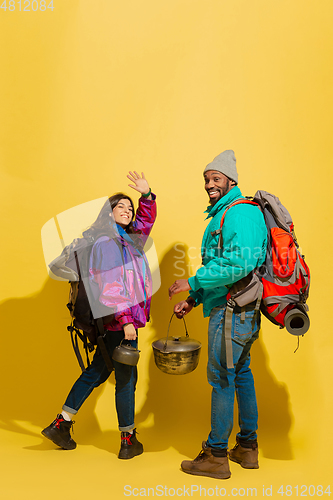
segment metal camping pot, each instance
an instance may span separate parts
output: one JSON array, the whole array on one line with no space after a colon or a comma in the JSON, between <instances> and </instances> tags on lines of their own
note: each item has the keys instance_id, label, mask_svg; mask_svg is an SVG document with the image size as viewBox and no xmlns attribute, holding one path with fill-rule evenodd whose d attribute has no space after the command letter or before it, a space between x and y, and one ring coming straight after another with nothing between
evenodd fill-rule
<instances>
[{"instance_id":1,"label":"metal camping pot","mask_svg":"<svg viewBox=\"0 0 333 500\"><path fill-rule=\"evenodd\" d=\"M113 352L112 359L123 364L134 366L136 366L138 362L140 354L139 355L140 351L136 348L130 345L126 344L122 345L123 339L120 344L119 346L115 347L114 351Z\"/></svg>"},{"instance_id":2,"label":"metal camping pot","mask_svg":"<svg viewBox=\"0 0 333 500\"><path fill-rule=\"evenodd\" d=\"M167 333L167 337L157 340L152 343L153 352L156 366L165 373L179 375L190 373L197 367L201 348L201 343L198 341L190 338L186 326L185 319L183 318L186 334L186 336L176 337L169 338L169 332L171 321L174 315L174 312L170 320Z\"/></svg>"}]
</instances>

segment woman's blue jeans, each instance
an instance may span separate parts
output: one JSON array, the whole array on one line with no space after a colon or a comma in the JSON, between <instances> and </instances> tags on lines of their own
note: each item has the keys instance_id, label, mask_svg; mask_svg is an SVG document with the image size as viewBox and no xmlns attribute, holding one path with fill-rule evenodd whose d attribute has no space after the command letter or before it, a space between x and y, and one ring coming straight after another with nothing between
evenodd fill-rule
<instances>
[{"instance_id":1,"label":"woman's blue jeans","mask_svg":"<svg viewBox=\"0 0 333 500\"><path fill-rule=\"evenodd\" d=\"M215 308L211 311L208 334L208 364L207 369L208 381L212 387L211 408L211 430L206 445L219 450L228 448L228 440L233 427L234 398L236 393L239 412L239 424L240 430L237 435L241 442L250 441L255 441L257 437L257 425L258 417L256 397L253 377L250 367L250 350L253 343L259 336L260 322L260 312L254 310L254 306L246 306L242 316L239 308L235 309L232 320L232 347L234 368L227 369L224 327L224 319L226 304Z\"/></svg>"},{"instance_id":2,"label":"woman's blue jeans","mask_svg":"<svg viewBox=\"0 0 333 500\"><path fill-rule=\"evenodd\" d=\"M112 361L115 373L115 398L118 421L120 431L130 431L135 427L134 423L135 403L135 391L137 379L137 367L123 364L113 360ZM76 414L93 389L106 381L110 375L100 350L97 348L90 366L81 375L74 384L63 406L63 410L71 413ZM104 340L108 353L111 359L114 348L119 345L124 336L124 331L110 331L105 334ZM137 347L137 339L130 342L133 347Z\"/></svg>"}]
</instances>

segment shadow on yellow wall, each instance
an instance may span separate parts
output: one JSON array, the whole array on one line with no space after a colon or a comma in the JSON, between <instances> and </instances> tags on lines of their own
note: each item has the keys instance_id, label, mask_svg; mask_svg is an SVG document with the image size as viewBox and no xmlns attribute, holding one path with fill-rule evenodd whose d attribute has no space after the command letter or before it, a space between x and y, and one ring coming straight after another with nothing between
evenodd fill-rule
<instances>
[{"instance_id":1,"label":"shadow on yellow wall","mask_svg":"<svg viewBox=\"0 0 333 500\"><path fill-rule=\"evenodd\" d=\"M30 422L41 429L49 424L61 407L72 384L81 373L74 359L72 349L66 329L69 319L66 309L68 285L48 280L39 294L25 299L11 299L1 305L1 313L3 332L3 349L7 349L0 368L2 382L0 392L2 404L0 427L14 432L36 434L24 427L24 422ZM197 370L184 376L175 376L164 374L155 365L152 353L149 364L149 387L144 405L135 418L146 452L162 451L172 446L182 454L191 457L197 453L201 442L207 438L210 426L210 388L206 379L207 341L208 320L203 318L200 307L185 318L190 336L202 342L201 358ZM259 445L265 457L287 460L293 458L289 435L292 419L287 388L277 381L268 366L267 355L263 342L259 339L252 348L252 365L256 386L259 410ZM155 339L165 337L175 301L167 301L167 289L175 279L175 258L179 256L180 244L176 254L174 245L167 251L160 264L162 286L152 299L152 324ZM102 387L95 390L84 404L84 420L80 420L80 430L75 430L76 440L81 444L90 444L114 453L118 451L119 431L101 431L95 411L97 401L103 391ZM175 319L171 326L170 335L184 335L183 322ZM41 451L55 446L41 438L41 444L30 448ZM154 425L150 427L139 427L153 413ZM188 276L188 261L183 261L184 277ZM231 437L229 446L233 445L236 428ZM108 383L115 383L112 374ZM186 256L188 248L182 246Z\"/></svg>"},{"instance_id":2,"label":"shadow on yellow wall","mask_svg":"<svg viewBox=\"0 0 333 500\"><path fill-rule=\"evenodd\" d=\"M69 316L66 309L69 288L67 283L61 283L48 279L40 293L34 296L23 299L11 299L3 303L0 307L1 314L3 347L6 351L6 355L2 357L0 371L3 382L0 389L0 395L2 403L0 422L1 427L14 432L37 435L23 424L29 422L41 429L47 425L61 409L62 405L71 385L80 374L80 369L75 360L67 328L69 321ZM91 413L97 427L97 421L93 411L100 390L98 388L87 403L91 408ZM52 445L43 440L42 444L36 449L49 449Z\"/></svg>"}]
</instances>

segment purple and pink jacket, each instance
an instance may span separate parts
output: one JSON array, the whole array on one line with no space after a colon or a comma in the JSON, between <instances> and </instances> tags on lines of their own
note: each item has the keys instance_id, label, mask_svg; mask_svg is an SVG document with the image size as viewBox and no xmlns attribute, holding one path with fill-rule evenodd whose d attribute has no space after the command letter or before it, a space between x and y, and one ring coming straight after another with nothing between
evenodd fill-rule
<instances>
[{"instance_id":1,"label":"purple and pink jacket","mask_svg":"<svg viewBox=\"0 0 333 500\"><path fill-rule=\"evenodd\" d=\"M148 200L142 196L139 200L139 204L133 224L134 233L128 234L117 224L119 234L115 241L107 236L100 237L95 243L91 252L89 265L90 281L92 288L99 288L99 302L110 309L110 314L114 314L112 321L104 326L105 330L116 331L122 330L125 324L132 323L136 329L144 326L149 319L152 290L152 281L150 269L143 248L150 233L156 218L156 196L151 192L153 200Z\"/></svg>"}]
</instances>

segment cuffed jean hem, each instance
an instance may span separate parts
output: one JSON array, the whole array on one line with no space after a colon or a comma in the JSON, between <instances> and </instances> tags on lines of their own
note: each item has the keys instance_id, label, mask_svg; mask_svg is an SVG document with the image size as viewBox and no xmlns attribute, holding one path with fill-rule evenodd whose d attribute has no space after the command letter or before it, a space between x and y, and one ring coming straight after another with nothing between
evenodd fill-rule
<instances>
[{"instance_id":1,"label":"cuffed jean hem","mask_svg":"<svg viewBox=\"0 0 333 500\"><path fill-rule=\"evenodd\" d=\"M63 405L62 409L65 411L75 415L76 414L78 413L78 410L76 410L65 405Z\"/></svg>"},{"instance_id":2,"label":"cuffed jean hem","mask_svg":"<svg viewBox=\"0 0 333 500\"><path fill-rule=\"evenodd\" d=\"M130 425L125 427L118 427L119 429L119 431L124 432L129 432L135 428L135 424Z\"/></svg>"}]
</instances>

